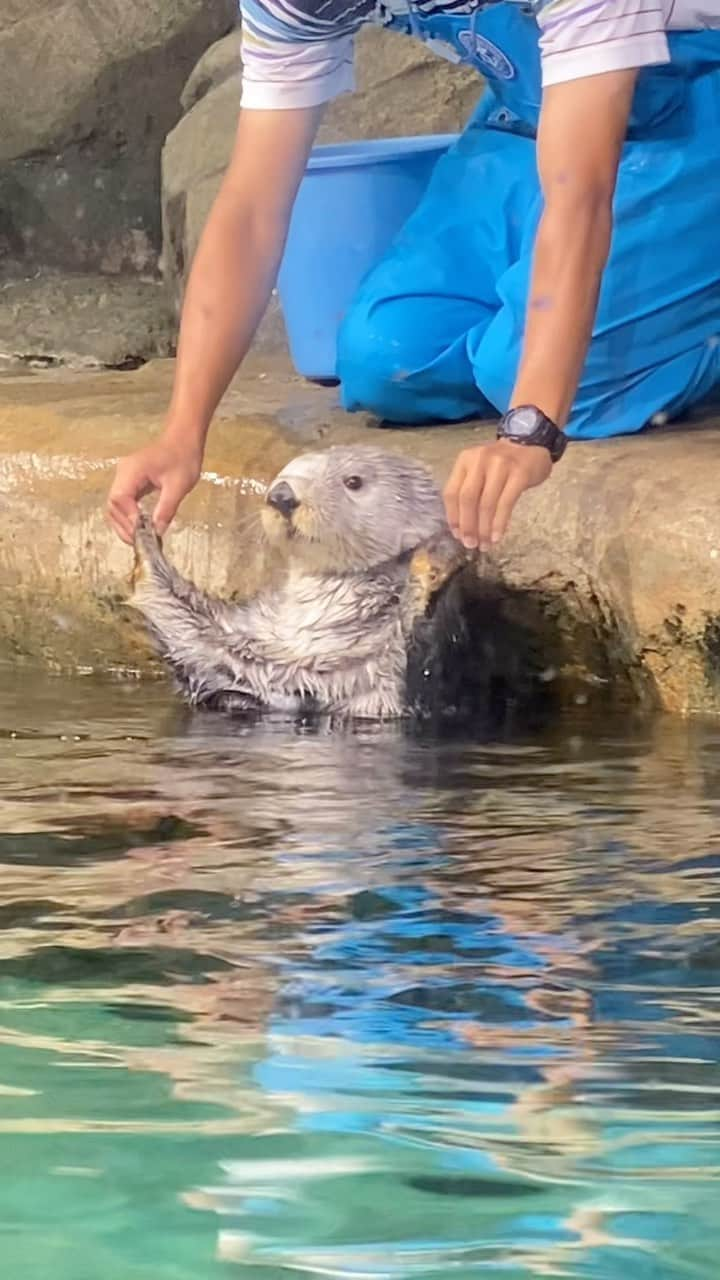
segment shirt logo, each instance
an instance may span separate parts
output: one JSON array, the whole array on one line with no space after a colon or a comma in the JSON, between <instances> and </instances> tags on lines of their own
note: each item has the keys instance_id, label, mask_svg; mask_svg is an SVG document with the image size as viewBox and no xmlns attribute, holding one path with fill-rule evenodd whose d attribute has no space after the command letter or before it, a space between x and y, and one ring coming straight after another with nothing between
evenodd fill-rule
<instances>
[{"instance_id":1,"label":"shirt logo","mask_svg":"<svg viewBox=\"0 0 720 1280\"><path fill-rule=\"evenodd\" d=\"M458 34L458 40L473 60L480 64L487 74L503 80L513 80L516 74L515 67L501 50L488 39L471 30L467 30Z\"/></svg>"}]
</instances>

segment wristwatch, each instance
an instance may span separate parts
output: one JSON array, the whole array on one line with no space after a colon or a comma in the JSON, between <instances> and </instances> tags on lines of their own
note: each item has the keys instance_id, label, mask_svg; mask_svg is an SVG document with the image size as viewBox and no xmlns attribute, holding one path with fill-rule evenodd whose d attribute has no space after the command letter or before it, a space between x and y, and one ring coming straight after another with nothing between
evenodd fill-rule
<instances>
[{"instance_id":1,"label":"wristwatch","mask_svg":"<svg viewBox=\"0 0 720 1280\"><path fill-rule=\"evenodd\" d=\"M536 407L531 405L523 405L511 409L502 417L497 430L497 438L507 440L515 444L527 446L540 446L547 448L553 463L559 462L567 446L567 439L564 433Z\"/></svg>"}]
</instances>

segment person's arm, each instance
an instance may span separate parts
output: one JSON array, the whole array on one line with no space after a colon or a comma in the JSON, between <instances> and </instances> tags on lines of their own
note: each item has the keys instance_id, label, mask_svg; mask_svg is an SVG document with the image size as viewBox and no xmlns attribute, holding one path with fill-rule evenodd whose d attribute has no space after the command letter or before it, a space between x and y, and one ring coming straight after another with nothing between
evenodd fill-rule
<instances>
[{"instance_id":1,"label":"person's arm","mask_svg":"<svg viewBox=\"0 0 720 1280\"><path fill-rule=\"evenodd\" d=\"M619 162L631 108L637 73L635 69L608 72L551 86L545 90L538 134L538 167L545 207L537 231L523 351L510 407L532 403L560 427L565 426L577 389L592 332L601 280L609 251L612 229L612 206ZM518 445L501 440L461 452L445 489L445 500L450 527L466 546L487 548L502 537L520 494L546 480L553 466L546 448Z\"/></svg>"},{"instance_id":2,"label":"person's arm","mask_svg":"<svg viewBox=\"0 0 720 1280\"><path fill-rule=\"evenodd\" d=\"M119 462L108 500L108 516L122 540L132 542L140 499L155 489L160 490L153 521L162 534L182 501L199 477L206 437L214 411L249 347L270 296L282 256L293 203L322 114L322 106L281 110L241 110L233 157L199 242L189 279L183 308L172 400L161 435L143 449Z\"/></svg>"},{"instance_id":3,"label":"person's arm","mask_svg":"<svg viewBox=\"0 0 720 1280\"><path fill-rule=\"evenodd\" d=\"M591 338L602 276L609 255L613 218L612 209L617 173L637 76L636 71L621 71L546 89L538 135L538 168L545 205L536 236L531 292L527 311L523 353L510 406L534 403L559 426L564 427L569 416Z\"/></svg>"}]
</instances>

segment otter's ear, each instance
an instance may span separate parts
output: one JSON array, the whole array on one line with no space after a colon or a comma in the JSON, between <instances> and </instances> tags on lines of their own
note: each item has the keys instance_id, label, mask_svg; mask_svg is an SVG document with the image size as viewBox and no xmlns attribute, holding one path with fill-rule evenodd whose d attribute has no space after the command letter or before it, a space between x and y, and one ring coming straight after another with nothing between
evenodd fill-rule
<instances>
[{"instance_id":1,"label":"otter's ear","mask_svg":"<svg viewBox=\"0 0 720 1280\"><path fill-rule=\"evenodd\" d=\"M444 520L439 513L437 522L428 522L427 517L421 522L408 521L400 534L400 544L398 549L399 553L417 550L435 539L444 539L447 534L449 540L451 536Z\"/></svg>"},{"instance_id":2,"label":"otter's ear","mask_svg":"<svg viewBox=\"0 0 720 1280\"><path fill-rule=\"evenodd\" d=\"M429 474L426 483L416 483L407 487L398 506L398 516L402 521L402 526L399 532L399 552L411 551L432 539L449 532L444 506L441 496Z\"/></svg>"}]
</instances>

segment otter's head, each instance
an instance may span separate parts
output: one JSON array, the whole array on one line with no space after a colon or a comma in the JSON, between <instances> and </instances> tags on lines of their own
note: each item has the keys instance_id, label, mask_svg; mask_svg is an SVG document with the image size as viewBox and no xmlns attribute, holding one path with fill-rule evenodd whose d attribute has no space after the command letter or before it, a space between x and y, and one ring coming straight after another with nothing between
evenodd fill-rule
<instances>
[{"instance_id":1,"label":"otter's head","mask_svg":"<svg viewBox=\"0 0 720 1280\"><path fill-rule=\"evenodd\" d=\"M264 531L270 543L286 547L291 559L310 573L364 571L413 549L447 527L441 497L428 471L415 461L368 446L338 447L299 456L283 469L269 487L262 515Z\"/></svg>"}]
</instances>

